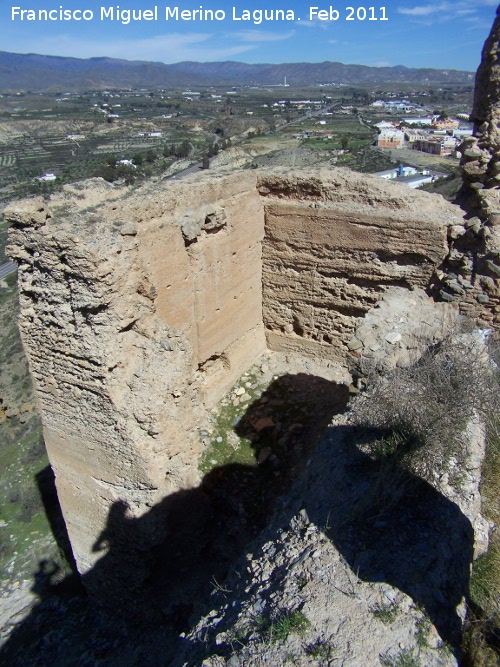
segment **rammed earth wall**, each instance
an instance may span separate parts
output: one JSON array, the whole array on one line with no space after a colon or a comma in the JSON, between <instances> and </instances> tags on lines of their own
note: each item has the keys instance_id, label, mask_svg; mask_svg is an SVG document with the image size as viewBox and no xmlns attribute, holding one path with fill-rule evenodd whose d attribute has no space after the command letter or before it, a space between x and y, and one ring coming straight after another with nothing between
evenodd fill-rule
<instances>
[{"instance_id":1,"label":"rammed earth wall","mask_svg":"<svg viewBox=\"0 0 500 667\"><path fill-rule=\"evenodd\" d=\"M125 194L94 180L53 197L49 203L31 199L11 207L5 215L12 223L10 254L19 264L20 330L32 372L49 456L55 472L59 497L80 572L88 572L103 554L97 547L113 505L125 503L129 517L140 517L169 493L196 483L199 442L194 433L206 413L267 347L338 360L344 358L347 344L360 319L390 285L425 287L448 252L447 227L461 223L458 209L438 198L377 179L338 169L325 171L244 171L228 175L210 174L146 186ZM162 539L163 521L156 511L139 538L144 549Z\"/></svg>"}]
</instances>

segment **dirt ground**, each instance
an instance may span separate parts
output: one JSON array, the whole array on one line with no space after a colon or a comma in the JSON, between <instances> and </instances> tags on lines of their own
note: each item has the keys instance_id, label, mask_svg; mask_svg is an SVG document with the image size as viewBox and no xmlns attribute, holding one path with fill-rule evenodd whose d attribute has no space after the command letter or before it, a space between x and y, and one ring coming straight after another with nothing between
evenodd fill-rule
<instances>
[{"instance_id":1,"label":"dirt ground","mask_svg":"<svg viewBox=\"0 0 500 667\"><path fill-rule=\"evenodd\" d=\"M399 149L390 151L383 149L376 149L379 150L384 150L384 152L390 152L393 158L398 159L402 162L417 166L426 167L431 169L448 173L459 166L459 159L449 157L435 156L430 154L417 151L406 148L401 148Z\"/></svg>"}]
</instances>

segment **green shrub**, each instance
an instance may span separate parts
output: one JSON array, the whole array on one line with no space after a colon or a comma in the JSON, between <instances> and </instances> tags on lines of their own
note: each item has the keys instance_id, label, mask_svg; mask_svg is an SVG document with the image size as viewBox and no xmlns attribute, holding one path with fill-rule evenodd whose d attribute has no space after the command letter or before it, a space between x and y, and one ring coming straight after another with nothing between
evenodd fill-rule
<instances>
[{"instance_id":1,"label":"green shrub","mask_svg":"<svg viewBox=\"0 0 500 667\"><path fill-rule=\"evenodd\" d=\"M34 516L36 515L44 509L39 493L35 486L26 484L20 488L19 498L20 508L17 515L18 520L24 523L30 523Z\"/></svg>"},{"instance_id":2,"label":"green shrub","mask_svg":"<svg viewBox=\"0 0 500 667\"><path fill-rule=\"evenodd\" d=\"M376 429L377 437L373 437L367 448L371 456L382 463L389 473L398 470L405 471L434 483L436 472L446 472L450 459L454 459L455 467L461 467L468 455L466 427L474 413L485 416L498 409L498 382L492 367L489 363L484 344L477 337L461 335L447 340L440 345L428 350L416 364L409 368L399 368L380 380L375 380L368 399L358 411L358 423L366 429Z\"/></svg>"},{"instance_id":3,"label":"green shrub","mask_svg":"<svg viewBox=\"0 0 500 667\"><path fill-rule=\"evenodd\" d=\"M296 632L301 633L305 631L310 624L306 616L300 611L297 610L292 612L285 612L277 616L277 617L271 624L269 632L271 641L275 642L280 641L284 642L292 632Z\"/></svg>"},{"instance_id":4,"label":"green shrub","mask_svg":"<svg viewBox=\"0 0 500 667\"><path fill-rule=\"evenodd\" d=\"M4 279L9 288L13 288L16 284L17 280L17 271L14 272L8 275Z\"/></svg>"},{"instance_id":5,"label":"green shrub","mask_svg":"<svg viewBox=\"0 0 500 667\"><path fill-rule=\"evenodd\" d=\"M385 604L378 604L373 606L370 610L376 618L380 620L383 623L388 625L394 622L398 615L399 610L397 604L393 603L387 603Z\"/></svg>"},{"instance_id":6,"label":"green shrub","mask_svg":"<svg viewBox=\"0 0 500 667\"><path fill-rule=\"evenodd\" d=\"M331 659L336 648L327 641L318 639L314 642L309 644L305 647L305 653L309 656L315 658L319 658L323 660L327 660Z\"/></svg>"},{"instance_id":7,"label":"green shrub","mask_svg":"<svg viewBox=\"0 0 500 667\"><path fill-rule=\"evenodd\" d=\"M279 641L284 642L292 632L303 633L310 624L307 618L301 611L296 610L294 611L279 611L270 617L260 616L254 619L254 625L258 633L267 638L270 642L274 643Z\"/></svg>"}]
</instances>

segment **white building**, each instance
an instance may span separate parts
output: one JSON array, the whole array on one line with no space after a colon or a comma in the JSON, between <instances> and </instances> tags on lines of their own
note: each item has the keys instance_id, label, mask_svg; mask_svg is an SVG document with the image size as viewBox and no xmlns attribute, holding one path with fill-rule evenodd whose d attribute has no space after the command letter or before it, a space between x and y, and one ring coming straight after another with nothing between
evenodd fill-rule
<instances>
[{"instance_id":1,"label":"white building","mask_svg":"<svg viewBox=\"0 0 500 667\"><path fill-rule=\"evenodd\" d=\"M419 174L419 175L398 179L398 181L404 184L413 189L417 188L424 184L433 182L436 178L435 176L428 174Z\"/></svg>"},{"instance_id":2,"label":"white building","mask_svg":"<svg viewBox=\"0 0 500 667\"><path fill-rule=\"evenodd\" d=\"M473 132L473 128L456 128L458 129L454 129L452 133L453 137L461 138L467 136L472 136Z\"/></svg>"},{"instance_id":3,"label":"white building","mask_svg":"<svg viewBox=\"0 0 500 667\"><path fill-rule=\"evenodd\" d=\"M387 180L391 180L396 178L397 176L397 168L392 168L392 169L376 172L374 175Z\"/></svg>"},{"instance_id":4,"label":"white building","mask_svg":"<svg viewBox=\"0 0 500 667\"><path fill-rule=\"evenodd\" d=\"M432 173L428 170L423 169L421 173L413 166L401 165L398 167L373 174L382 178L406 185L413 189L417 188L426 183L430 183L445 175L444 174Z\"/></svg>"},{"instance_id":5,"label":"white building","mask_svg":"<svg viewBox=\"0 0 500 667\"><path fill-rule=\"evenodd\" d=\"M399 148L404 146L405 141L405 137L403 132L392 127L393 128L384 128L378 136L377 142L377 146L383 148Z\"/></svg>"},{"instance_id":6,"label":"white building","mask_svg":"<svg viewBox=\"0 0 500 667\"><path fill-rule=\"evenodd\" d=\"M408 177L418 174L417 168L410 166L405 165L401 165L397 167L375 173L374 175L378 176L387 180L390 180Z\"/></svg>"},{"instance_id":7,"label":"white building","mask_svg":"<svg viewBox=\"0 0 500 667\"><path fill-rule=\"evenodd\" d=\"M429 130L417 129L405 129L405 136L408 142L411 143L417 141L421 141L426 139L429 134Z\"/></svg>"}]
</instances>

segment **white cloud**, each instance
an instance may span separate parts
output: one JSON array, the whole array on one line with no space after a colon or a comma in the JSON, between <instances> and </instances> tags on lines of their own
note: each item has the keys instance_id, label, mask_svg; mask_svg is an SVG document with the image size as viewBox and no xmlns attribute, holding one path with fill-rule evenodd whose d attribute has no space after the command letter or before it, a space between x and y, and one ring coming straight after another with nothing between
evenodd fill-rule
<instances>
[{"instance_id":1,"label":"white cloud","mask_svg":"<svg viewBox=\"0 0 500 667\"><path fill-rule=\"evenodd\" d=\"M294 23L298 26L309 28L320 28L324 30L328 30L329 26L328 22L316 20L311 21L309 20L298 20Z\"/></svg>"},{"instance_id":2,"label":"white cloud","mask_svg":"<svg viewBox=\"0 0 500 667\"><path fill-rule=\"evenodd\" d=\"M38 37L35 52L43 54L81 58L104 57L172 63L186 60L203 62L225 60L253 50L263 43L287 40L295 35L295 30L290 30L284 33L255 30L245 30L221 36L210 33L177 33L158 35L150 38L109 40L86 38L76 39L67 35ZM9 46L8 39L2 39L3 49L21 53L34 51L32 41L24 43L18 39Z\"/></svg>"},{"instance_id":3,"label":"white cloud","mask_svg":"<svg viewBox=\"0 0 500 667\"><path fill-rule=\"evenodd\" d=\"M468 14L477 13L483 7L497 6L499 0L475 0L475 6L471 7L469 1L461 0L457 2L450 2L445 0L443 1L409 7L398 7L396 11L400 14L417 17L423 17L435 14L442 14L441 18L454 18Z\"/></svg>"},{"instance_id":4,"label":"white cloud","mask_svg":"<svg viewBox=\"0 0 500 667\"><path fill-rule=\"evenodd\" d=\"M415 16L427 16L434 13L446 11L451 8L449 2L443 2L443 3L418 6L411 8L398 7L397 12L404 15Z\"/></svg>"},{"instance_id":5,"label":"white cloud","mask_svg":"<svg viewBox=\"0 0 500 667\"><path fill-rule=\"evenodd\" d=\"M473 31L481 30L487 34L491 28L491 23L487 21L484 21L477 17L473 18L469 18L463 19L470 25L467 29L468 32Z\"/></svg>"},{"instance_id":6,"label":"white cloud","mask_svg":"<svg viewBox=\"0 0 500 667\"><path fill-rule=\"evenodd\" d=\"M250 43L236 44L225 46L222 40L216 39L211 33L189 33L185 34L173 33L142 39L118 40L107 40L77 39L64 35L49 37L40 36L37 40L36 49L37 53L80 58L101 57L121 58L129 60L139 60L172 63L187 60L203 62L227 59L254 49L255 45ZM31 41L25 44L18 40L10 46L3 41L3 49L17 52L33 52L33 45Z\"/></svg>"},{"instance_id":7,"label":"white cloud","mask_svg":"<svg viewBox=\"0 0 500 667\"><path fill-rule=\"evenodd\" d=\"M267 31L251 30L247 30L234 33L231 34L231 38L235 38L245 42L250 42L254 43L259 42L269 42L285 40L290 38L295 35L295 30L291 30L285 33L280 33Z\"/></svg>"}]
</instances>

